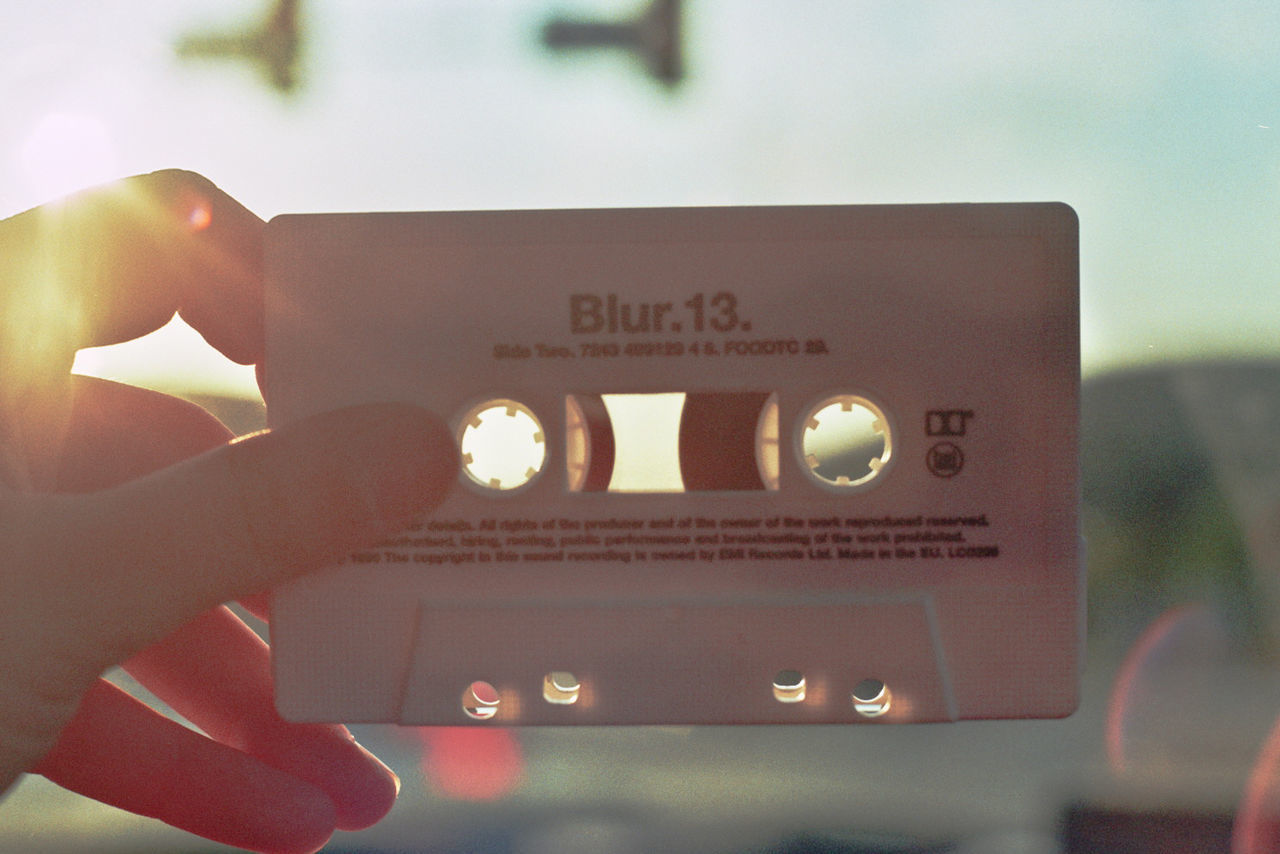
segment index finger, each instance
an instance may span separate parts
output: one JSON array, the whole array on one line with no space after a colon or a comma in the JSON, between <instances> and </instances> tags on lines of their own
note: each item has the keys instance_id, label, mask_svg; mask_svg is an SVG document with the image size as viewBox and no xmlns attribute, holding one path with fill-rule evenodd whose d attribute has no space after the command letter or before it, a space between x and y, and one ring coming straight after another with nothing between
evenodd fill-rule
<instances>
[{"instance_id":1,"label":"index finger","mask_svg":"<svg viewBox=\"0 0 1280 854\"><path fill-rule=\"evenodd\" d=\"M74 633L67 641L99 670L128 658L215 604L268 589L301 573L334 564L353 549L367 546L404 528L411 519L439 505L457 476L457 452L451 432L438 418L407 404L372 404L325 413L231 444L109 490L75 496L27 496L0 518L14 534L14 564L37 577L22 593L29 605L22 614L39 626L59 626Z\"/></svg>"},{"instance_id":2,"label":"index finger","mask_svg":"<svg viewBox=\"0 0 1280 854\"><path fill-rule=\"evenodd\" d=\"M8 354L37 352L40 363L32 371L66 370L77 349L130 340L160 327L178 312L218 350L235 361L246 364L260 361L263 350L261 219L198 174L167 169L95 188L0 221L0 307L8 320L0 334L0 359L8 360ZM6 365L10 372L22 367Z\"/></svg>"}]
</instances>

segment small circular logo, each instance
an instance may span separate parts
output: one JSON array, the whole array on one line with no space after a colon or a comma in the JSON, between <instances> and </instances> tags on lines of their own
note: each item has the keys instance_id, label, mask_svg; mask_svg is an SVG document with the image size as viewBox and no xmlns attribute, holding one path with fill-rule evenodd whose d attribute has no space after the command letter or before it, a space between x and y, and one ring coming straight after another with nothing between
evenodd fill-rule
<instances>
[{"instance_id":1,"label":"small circular logo","mask_svg":"<svg viewBox=\"0 0 1280 854\"><path fill-rule=\"evenodd\" d=\"M931 473L939 478L951 478L960 472L964 464L964 455L960 448L951 442L939 442L931 447L926 456L926 463Z\"/></svg>"}]
</instances>

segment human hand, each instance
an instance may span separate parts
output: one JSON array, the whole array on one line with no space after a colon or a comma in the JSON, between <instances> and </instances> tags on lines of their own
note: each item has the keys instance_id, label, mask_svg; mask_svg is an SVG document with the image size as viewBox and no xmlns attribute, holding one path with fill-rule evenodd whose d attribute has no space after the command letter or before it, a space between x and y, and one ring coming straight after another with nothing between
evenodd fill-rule
<instances>
[{"instance_id":1,"label":"human hand","mask_svg":"<svg viewBox=\"0 0 1280 854\"><path fill-rule=\"evenodd\" d=\"M273 710L267 647L220 603L250 596L400 529L409 518L439 503L457 474L452 438L437 419L407 404L345 409L228 445L228 431L197 407L153 392L68 374L76 349L132 339L167 322L175 310L226 356L244 364L262 363L261 221L199 176L169 171L135 178L0 222L0 575L0 789L30 770L81 793L219 841L260 851L315 851L336 828L355 829L377 822L393 803L399 781L338 726L286 724ZM209 737L160 715L99 677L118 662Z\"/></svg>"}]
</instances>

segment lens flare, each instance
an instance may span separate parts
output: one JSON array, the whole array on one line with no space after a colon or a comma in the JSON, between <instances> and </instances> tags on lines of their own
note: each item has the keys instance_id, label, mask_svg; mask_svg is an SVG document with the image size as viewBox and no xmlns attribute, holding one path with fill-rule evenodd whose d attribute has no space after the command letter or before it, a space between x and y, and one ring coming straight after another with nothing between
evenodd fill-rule
<instances>
[{"instance_id":1,"label":"lens flare","mask_svg":"<svg viewBox=\"0 0 1280 854\"><path fill-rule=\"evenodd\" d=\"M1273 854L1280 851L1280 762L1280 719L1277 719L1251 772L1233 825L1231 850L1233 854Z\"/></svg>"},{"instance_id":2,"label":"lens flare","mask_svg":"<svg viewBox=\"0 0 1280 854\"><path fill-rule=\"evenodd\" d=\"M523 780L525 765L522 748L514 733L509 730L474 727L422 727L410 730L423 744L422 771L431 788L443 796L463 801L491 801L500 799L515 791Z\"/></svg>"},{"instance_id":3,"label":"lens flare","mask_svg":"<svg viewBox=\"0 0 1280 854\"><path fill-rule=\"evenodd\" d=\"M1196 603L1171 608L1149 624L1127 653L1115 678L1108 707L1105 738L1108 763L1114 773L1121 776L1142 768L1152 770L1178 752L1193 751L1196 746L1183 738L1203 722L1203 716L1215 713L1210 702L1189 702L1186 698L1213 698L1212 685L1222 663L1230 658L1229 640L1218 614L1209 606Z\"/></svg>"},{"instance_id":4,"label":"lens flare","mask_svg":"<svg viewBox=\"0 0 1280 854\"><path fill-rule=\"evenodd\" d=\"M203 198L194 198L192 202L191 209L186 219L187 223L193 232L203 231L208 228L212 221L212 211L209 202Z\"/></svg>"}]
</instances>

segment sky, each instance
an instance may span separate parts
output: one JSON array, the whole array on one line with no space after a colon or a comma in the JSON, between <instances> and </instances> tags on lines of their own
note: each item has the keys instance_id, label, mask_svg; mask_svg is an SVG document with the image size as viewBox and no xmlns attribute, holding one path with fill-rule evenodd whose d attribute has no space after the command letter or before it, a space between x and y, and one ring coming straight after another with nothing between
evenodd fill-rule
<instances>
[{"instance_id":1,"label":"sky","mask_svg":"<svg viewBox=\"0 0 1280 854\"><path fill-rule=\"evenodd\" d=\"M552 7L607 17L631 15L636 3L605 0L552 4L544 0L304 0L304 82L296 96L284 98L239 64L182 61L173 47L183 33L234 27L261 14L265 1L49 0L9 15L0 42L0 216L87 184L171 165L200 170L261 215L310 211L687 205L1057 200L1073 205L1081 219L1082 359L1086 374L1151 363L1275 353L1280 333L1280 6L1272 2L940 2L817 0L688 0L685 18L688 78L671 92L646 77L630 57L609 54L568 59L541 50L537 36ZM81 369L153 385L252 394L252 377L192 345L190 335L171 330L156 341L82 359Z\"/></svg>"}]
</instances>

